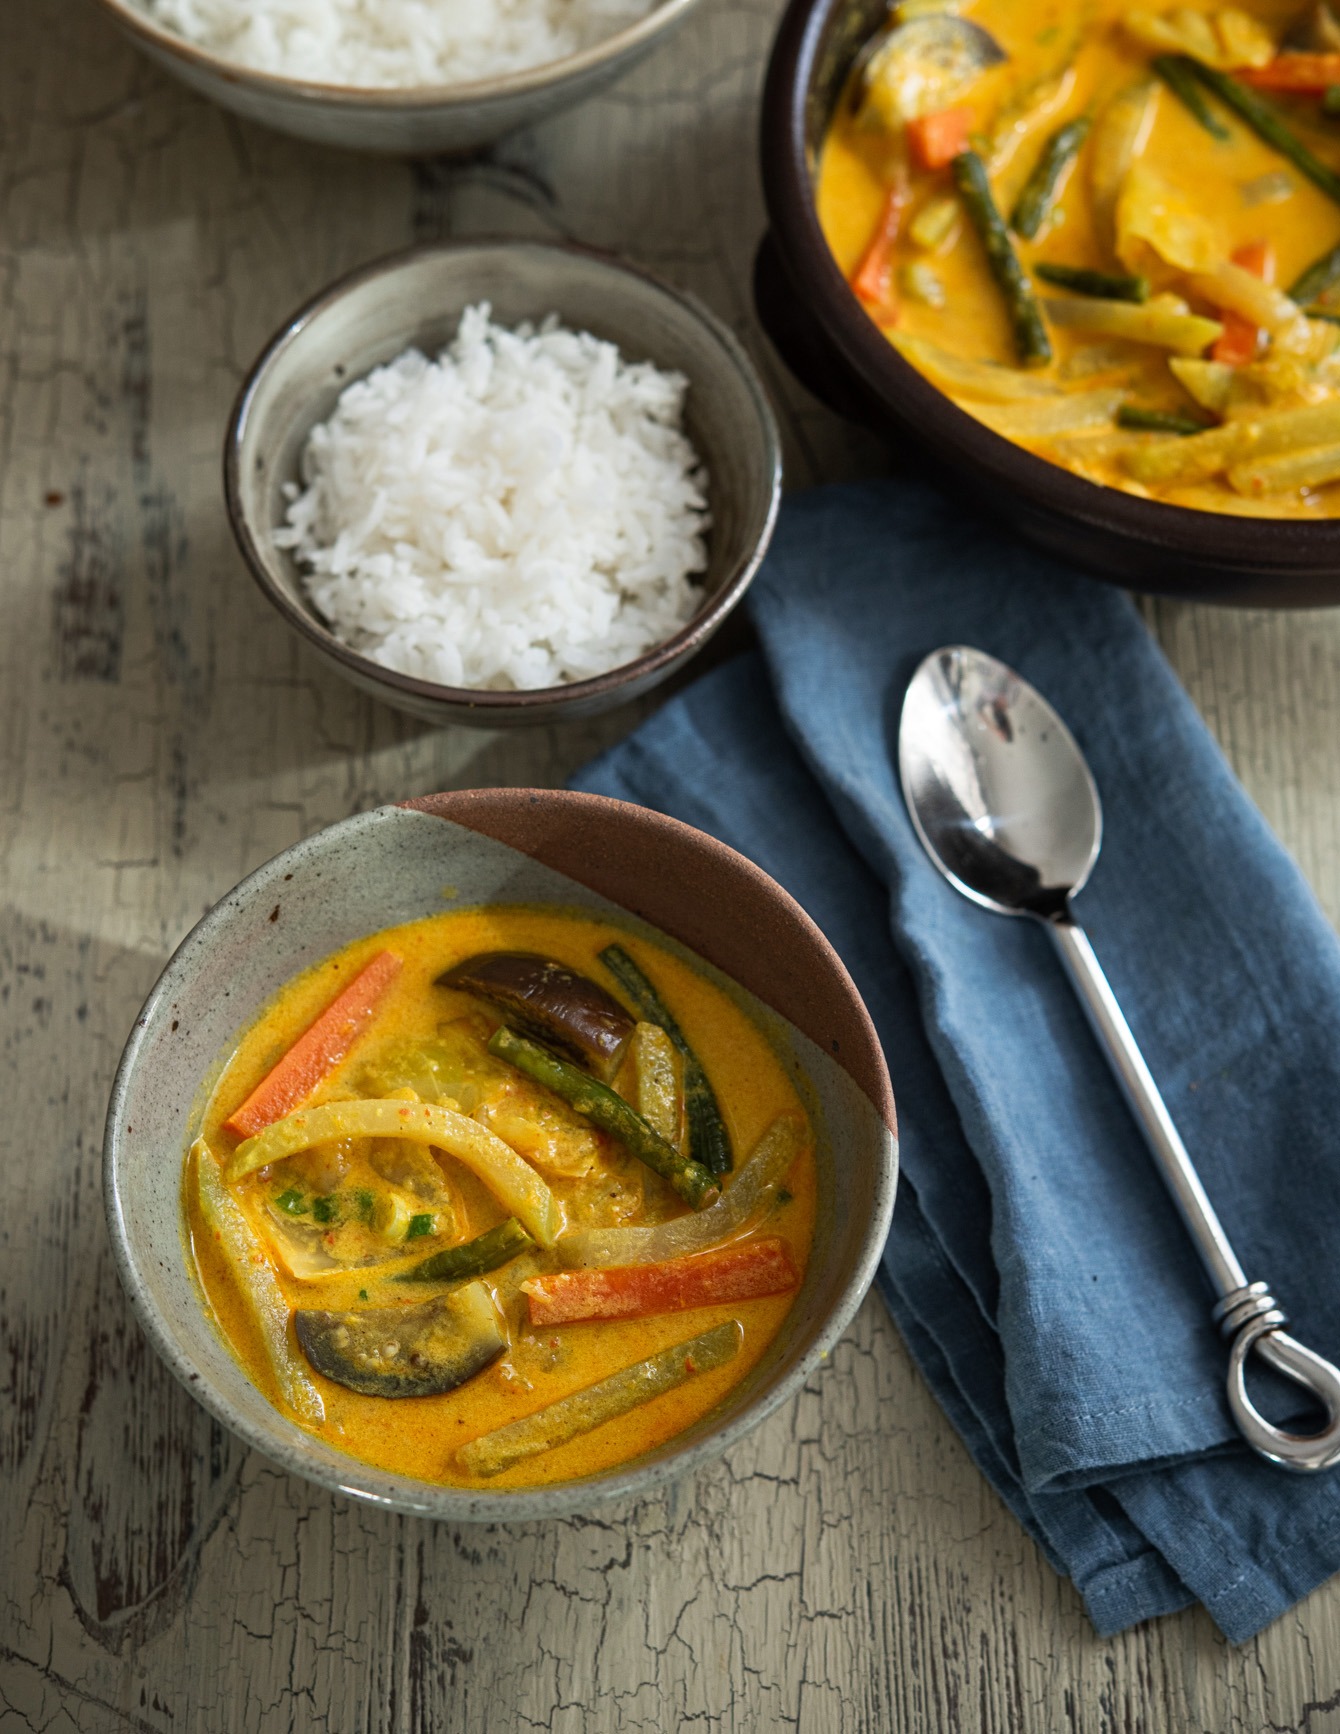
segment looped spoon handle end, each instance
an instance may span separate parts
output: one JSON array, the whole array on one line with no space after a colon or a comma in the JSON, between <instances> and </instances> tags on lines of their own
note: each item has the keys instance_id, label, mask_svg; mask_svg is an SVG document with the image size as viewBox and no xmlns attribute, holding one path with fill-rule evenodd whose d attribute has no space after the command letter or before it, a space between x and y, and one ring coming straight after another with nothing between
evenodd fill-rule
<instances>
[{"instance_id":1,"label":"looped spoon handle end","mask_svg":"<svg viewBox=\"0 0 1340 1734\"><path fill-rule=\"evenodd\" d=\"M1225 1337L1232 1339L1226 1396L1235 1422L1248 1444L1270 1462L1300 1472L1322 1471L1340 1463L1340 1370L1284 1333L1285 1316L1262 1281L1249 1285L1089 941L1068 907L1047 923L1096 1034L1146 1138L1150 1151L1200 1254L1209 1278L1222 1297L1213 1312ZM1326 1411L1327 1421L1319 1432L1297 1436L1274 1426L1253 1406L1246 1389L1245 1362L1253 1347L1275 1369L1312 1394Z\"/></svg>"},{"instance_id":2,"label":"looped spoon handle end","mask_svg":"<svg viewBox=\"0 0 1340 1734\"><path fill-rule=\"evenodd\" d=\"M1244 1438L1260 1455L1285 1468L1304 1473L1330 1469L1340 1462L1340 1370L1279 1328L1287 1321L1263 1282L1256 1282L1228 1294L1215 1306L1214 1316L1225 1336L1232 1338L1226 1395L1235 1421ZM1247 1358L1253 1349L1274 1369L1311 1394L1327 1413L1322 1429L1300 1435L1281 1429L1264 1418L1248 1396L1245 1374Z\"/></svg>"}]
</instances>

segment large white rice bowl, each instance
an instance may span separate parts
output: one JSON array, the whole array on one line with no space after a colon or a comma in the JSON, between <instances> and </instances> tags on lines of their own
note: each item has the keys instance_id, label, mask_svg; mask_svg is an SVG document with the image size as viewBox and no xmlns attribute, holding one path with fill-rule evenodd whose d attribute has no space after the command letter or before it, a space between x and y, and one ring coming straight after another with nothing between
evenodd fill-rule
<instances>
[{"instance_id":1,"label":"large white rice bowl","mask_svg":"<svg viewBox=\"0 0 1340 1734\"><path fill-rule=\"evenodd\" d=\"M618 33L650 11L652 0L137 0L145 15L207 52L264 73L314 83L355 88L415 88L452 85L507 75L563 59Z\"/></svg>"},{"instance_id":2,"label":"large white rice bowl","mask_svg":"<svg viewBox=\"0 0 1340 1734\"><path fill-rule=\"evenodd\" d=\"M688 623L703 599L693 576L706 570L707 480L681 424L687 383L682 375L623 359L616 345L548 321L511 330L493 324L487 303L465 310L454 341L434 360L413 348L344 389L331 417L311 430L277 543L297 558L311 602L347 646L390 669L450 688L530 691L592 678L639 658Z\"/></svg>"}]
</instances>

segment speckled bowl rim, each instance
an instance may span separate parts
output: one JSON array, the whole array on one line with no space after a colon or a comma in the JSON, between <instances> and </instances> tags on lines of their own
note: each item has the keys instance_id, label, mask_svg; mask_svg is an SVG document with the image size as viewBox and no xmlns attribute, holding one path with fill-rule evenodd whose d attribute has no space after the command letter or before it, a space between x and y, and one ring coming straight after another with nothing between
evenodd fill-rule
<instances>
[{"instance_id":1,"label":"speckled bowl rim","mask_svg":"<svg viewBox=\"0 0 1340 1734\"><path fill-rule=\"evenodd\" d=\"M224 489L227 512L236 539L257 585L288 623L319 650L347 667L356 677L420 701L515 715L536 709L550 717L651 676L689 654L710 637L741 600L766 555L780 510L783 470L780 436L770 402L750 358L729 328L698 299L630 261L578 243L483 237L414 246L376 260L339 278L297 310L273 335L249 370L230 415L224 448ZM241 450L251 406L265 376L304 329L352 291L437 253L538 250L578 257L618 275L629 277L678 306L712 335L743 384L757 416L770 483L770 496L752 550L738 560L714 595L683 627L642 655L595 677L563 685L507 692L443 685L390 669L352 649L276 584L268 569L242 501Z\"/></svg>"},{"instance_id":2,"label":"speckled bowl rim","mask_svg":"<svg viewBox=\"0 0 1340 1734\"><path fill-rule=\"evenodd\" d=\"M509 98L556 85L596 69L651 40L698 5L700 0L662 0L642 19L576 53L498 77L449 84L394 87L329 84L272 73L212 53L151 18L131 0L95 0L112 19L153 48L224 81L323 108L379 109L394 112L437 111Z\"/></svg>"},{"instance_id":3,"label":"speckled bowl rim","mask_svg":"<svg viewBox=\"0 0 1340 1734\"><path fill-rule=\"evenodd\" d=\"M173 1005L226 930L236 906L261 890L280 867L292 872L320 857L335 837L368 821L366 811L325 827L262 864L225 894L179 943L137 1015L117 1069L107 1110L102 1167L104 1209L115 1268L137 1319L158 1355L194 1399L254 1450L299 1477L377 1508L441 1521L486 1523L560 1519L615 1501L640 1498L717 1460L802 1389L839 1342L873 1283L890 1227L900 1170L898 1134L891 1126L885 1159L874 1179L874 1206L851 1271L830 1314L804 1355L730 1422L675 1454L614 1474L497 1494L418 1481L384 1472L350 1455L346 1475L311 1459L297 1428L273 1432L238 1415L191 1363L161 1319L136 1262L120 1196L118 1165L126 1101L148 1026L163 1005ZM892 1114L893 1096L879 1041L861 996L840 958L802 907L762 869L717 840L665 815L653 814L657 823L691 835L740 864L746 877L765 882L790 915L816 937L868 1030L887 1090L886 1114ZM577 796L593 806L626 806L607 797ZM527 800L547 791L517 790ZM570 791L554 791L565 801L575 799Z\"/></svg>"},{"instance_id":4,"label":"speckled bowl rim","mask_svg":"<svg viewBox=\"0 0 1340 1734\"><path fill-rule=\"evenodd\" d=\"M790 0L779 25L769 60L760 115L761 174L768 217L797 290L857 378L864 380L890 418L907 432L920 436L944 463L960 471L979 470L998 487L1029 503L1096 529L1175 554L1185 553L1232 567L1283 576L1304 575L1334 560L1340 543L1340 519L1308 520L1211 511L1142 497L1088 480L994 432L932 383L897 351L862 307L834 259L818 218L814 172L807 143L809 115L822 41L831 23L853 0ZM1187 591L1184 600L1213 600Z\"/></svg>"}]
</instances>

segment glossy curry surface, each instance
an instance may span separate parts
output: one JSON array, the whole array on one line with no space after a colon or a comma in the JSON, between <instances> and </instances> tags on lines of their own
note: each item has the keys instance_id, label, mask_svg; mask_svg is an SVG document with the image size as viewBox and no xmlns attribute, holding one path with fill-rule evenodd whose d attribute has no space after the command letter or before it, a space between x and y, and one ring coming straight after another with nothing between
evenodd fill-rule
<instances>
[{"instance_id":1,"label":"glossy curry surface","mask_svg":"<svg viewBox=\"0 0 1340 1734\"><path fill-rule=\"evenodd\" d=\"M784 1181L729 1243L781 1239L800 1279L814 1230L815 1184L807 1116L781 1057L741 1006L678 957L640 938L586 917L520 908L497 908L440 915L362 939L290 984L240 1042L213 1091L184 1179L187 1220L198 1275L216 1324L256 1384L288 1414L256 1325L218 1237L203 1220L192 1168L201 1161L228 1162L240 1143L223 1125L275 1063L370 960L391 948L404 964L344 1060L303 1102L304 1109L355 1098L447 1099L497 1135L541 1176L559 1204L563 1231L670 1222L691 1212L665 1181L564 1102L488 1055L486 1044L501 1015L475 996L441 985L438 978L466 959L500 950L539 953L619 993L598 957L611 942L623 945L659 989L711 1079L735 1151L735 1170L721 1181L726 1196L750 1150L780 1115L800 1120L806 1132ZM559 1251L533 1246L482 1277L506 1339L505 1351L458 1387L438 1395L394 1399L359 1394L305 1366L325 1411L323 1420L294 1417L333 1446L381 1468L433 1483L484 1485L455 1459L459 1447L718 1324L738 1320L743 1340L733 1359L586 1433L487 1479L490 1488L561 1482L597 1473L657 1447L710 1412L761 1357L791 1307L795 1291L647 1316L531 1327L522 1282L566 1267ZM230 1183L229 1189L258 1235L288 1308L341 1310L419 1304L453 1286L396 1282L409 1265L497 1228L510 1214L480 1177L430 1143L348 1138L320 1145Z\"/></svg>"},{"instance_id":2,"label":"glossy curry surface","mask_svg":"<svg viewBox=\"0 0 1340 1734\"><path fill-rule=\"evenodd\" d=\"M1105 0L972 0L959 15L986 30L1005 53L956 95L964 146L978 156L1021 272L1036 300L1052 354L1044 366L1026 366L1012 319L950 161L929 169L871 80L878 58L859 61L828 130L817 172L817 213L837 263L856 288L864 265L863 305L902 354L968 413L1045 458L1102 485L1203 510L1294 517L1340 517L1340 337L1333 291L1314 300L1221 365L1216 330L1226 318L1207 276L1234 261L1286 289L1340 241L1340 204L1199 85L1214 132L1156 75L1154 61L1210 39L1227 13L1230 52L1217 35L1203 52L1236 77L1262 77L1301 26L1299 4L1260 0L1228 9L1202 0L1170 10ZM1148 305L1205 320L1176 349L1067 323L1097 319L1096 301L1040 279L1039 264L1145 278ZM1289 461L1252 469L1249 435L1216 466L1176 448L1196 432L1323 403L1335 413L1305 427ZM1340 170L1340 95L1295 94L1252 90L1323 165ZM1012 227L1011 216L1055 135L1075 122L1084 136L1061 169L1036 235L1028 239ZM870 269L896 182L906 195L883 261ZM1178 432L1119 425L1132 412L1177 418ZM915 1L892 15L921 16Z\"/></svg>"}]
</instances>

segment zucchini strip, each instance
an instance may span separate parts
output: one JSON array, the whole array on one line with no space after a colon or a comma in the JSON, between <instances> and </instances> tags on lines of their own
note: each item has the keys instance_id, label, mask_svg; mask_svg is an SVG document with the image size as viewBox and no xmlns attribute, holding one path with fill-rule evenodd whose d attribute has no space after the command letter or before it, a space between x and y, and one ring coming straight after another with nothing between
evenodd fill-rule
<instances>
[{"instance_id":1,"label":"zucchini strip","mask_svg":"<svg viewBox=\"0 0 1340 1734\"><path fill-rule=\"evenodd\" d=\"M658 1024L640 1020L635 1026L631 1044L631 1052L636 1082L637 1107L642 1116L663 1139L678 1148L682 1143L681 1121L682 1117L681 1058L668 1033Z\"/></svg>"},{"instance_id":2,"label":"zucchini strip","mask_svg":"<svg viewBox=\"0 0 1340 1734\"><path fill-rule=\"evenodd\" d=\"M246 1307L260 1335L281 1396L295 1416L312 1425L325 1419L322 1397L305 1372L289 1337L290 1310L276 1279L263 1246L238 1203L228 1191L218 1165L206 1141L200 1137L191 1148L196 1167L198 1197L203 1223L217 1240Z\"/></svg>"},{"instance_id":3,"label":"zucchini strip","mask_svg":"<svg viewBox=\"0 0 1340 1734\"><path fill-rule=\"evenodd\" d=\"M700 1375L725 1365L738 1353L744 1339L741 1323L732 1319L623 1369L591 1386L569 1395L531 1415L476 1438L456 1451L457 1462L468 1472L483 1477L497 1475L524 1460L554 1448L619 1417Z\"/></svg>"},{"instance_id":4,"label":"zucchini strip","mask_svg":"<svg viewBox=\"0 0 1340 1734\"><path fill-rule=\"evenodd\" d=\"M590 1075L501 1025L488 1044L490 1052L547 1088L593 1124L623 1143L635 1156L663 1178L696 1210L711 1204L721 1195L715 1177L701 1164L685 1156L665 1140L622 1097Z\"/></svg>"},{"instance_id":5,"label":"zucchini strip","mask_svg":"<svg viewBox=\"0 0 1340 1734\"><path fill-rule=\"evenodd\" d=\"M1340 441L1327 445L1279 455L1271 459L1246 462L1228 469L1228 481L1240 494L1254 498L1273 493L1325 485L1340 479Z\"/></svg>"},{"instance_id":6,"label":"zucchini strip","mask_svg":"<svg viewBox=\"0 0 1340 1734\"><path fill-rule=\"evenodd\" d=\"M683 1057L685 1106L688 1120L691 1156L715 1175L728 1173L734 1164L731 1143L717 1099L704 1068L656 988L624 948L614 943L600 953L600 958L634 1004L641 1018L662 1028Z\"/></svg>"},{"instance_id":7,"label":"zucchini strip","mask_svg":"<svg viewBox=\"0 0 1340 1734\"><path fill-rule=\"evenodd\" d=\"M1124 301L1107 301L1075 297L1071 300L1049 299L1045 302L1049 318L1058 326L1165 348L1181 355L1197 356L1222 334L1223 323L1186 312L1173 311L1155 302L1137 305Z\"/></svg>"},{"instance_id":8,"label":"zucchini strip","mask_svg":"<svg viewBox=\"0 0 1340 1734\"><path fill-rule=\"evenodd\" d=\"M1126 470L1139 481L1154 484L1196 482L1248 461L1308 450L1340 440L1340 398L1253 418L1244 418L1191 437L1159 441L1125 455Z\"/></svg>"},{"instance_id":9,"label":"zucchini strip","mask_svg":"<svg viewBox=\"0 0 1340 1734\"><path fill-rule=\"evenodd\" d=\"M653 1226L598 1228L563 1234L556 1250L567 1266L579 1268L633 1265L668 1261L702 1251L740 1230L772 1197L809 1141L804 1123L795 1115L782 1115L768 1128L717 1203L700 1213Z\"/></svg>"},{"instance_id":10,"label":"zucchini strip","mask_svg":"<svg viewBox=\"0 0 1340 1734\"><path fill-rule=\"evenodd\" d=\"M441 1148L473 1171L543 1247L552 1248L562 1227L562 1216L557 1200L538 1173L500 1138L467 1116L442 1106L391 1099L336 1102L291 1114L237 1148L227 1173L232 1181L315 1145L350 1137L379 1137L415 1140Z\"/></svg>"}]
</instances>

